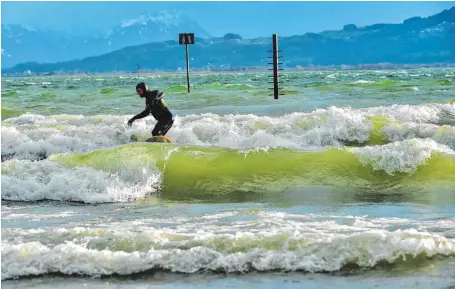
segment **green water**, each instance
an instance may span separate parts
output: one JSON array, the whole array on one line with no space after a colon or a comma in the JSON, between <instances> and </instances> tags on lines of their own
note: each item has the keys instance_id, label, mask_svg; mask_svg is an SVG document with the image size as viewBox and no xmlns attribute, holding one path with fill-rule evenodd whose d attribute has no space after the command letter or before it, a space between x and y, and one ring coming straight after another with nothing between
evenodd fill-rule
<instances>
[{"instance_id":1,"label":"green water","mask_svg":"<svg viewBox=\"0 0 455 289\"><path fill-rule=\"evenodd\" d=\"M429 102L448 103L453 97L454 77L453 70L434 70L370 71L321 72L292 72L284 73L285 84L282 90L285 95L277 102L270 93L267 73L196 74L191 76L191 94L186 93L186 75L155 75L136 77L104 75L100 76L52 76L29 78L11 78L2 80L2 107L10 109L19 108L25 111L43 114L79 114L86 115L109 114L133 114L144 105L135 93L135 84L145 80L152 89L160 89L166 93L166 102L178 115L207 112L220 114L239 113L253 113L257 115L279 115L299 111L306 111L317 108L325 108L332 105L336 106L357 108L396 104L416 104Z\"/></svg>"}]
</instances>

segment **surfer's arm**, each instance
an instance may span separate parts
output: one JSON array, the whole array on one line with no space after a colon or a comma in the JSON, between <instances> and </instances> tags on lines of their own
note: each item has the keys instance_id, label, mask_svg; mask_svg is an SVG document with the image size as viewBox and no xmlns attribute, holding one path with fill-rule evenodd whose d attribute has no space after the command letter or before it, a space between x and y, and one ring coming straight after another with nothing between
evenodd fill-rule
<instances>
[{"instance_id":1,"label":"surfer's arm","mask_svg":"<svg viewBox=\"0 0 455 289\"><path fill-rule=\"evenodd\" d=\"M150 113L150 109L147 107L145 110L140 113L136 115L132 118L133 121L139 119L143 118L149 115Z\"/></svg>"},{"instance_id":2,"label":"surfer's arm","mask_svg":"<svg viewBox=\"0 0 455 289\"><path fill-rule=\"evenodd\" d=\"M147 106L146 109L140 113L136 115L128 121L128 124L130 127L135 120L143 118L147 116L151 113L149 108Z\"/></svg>"}]
</instances>

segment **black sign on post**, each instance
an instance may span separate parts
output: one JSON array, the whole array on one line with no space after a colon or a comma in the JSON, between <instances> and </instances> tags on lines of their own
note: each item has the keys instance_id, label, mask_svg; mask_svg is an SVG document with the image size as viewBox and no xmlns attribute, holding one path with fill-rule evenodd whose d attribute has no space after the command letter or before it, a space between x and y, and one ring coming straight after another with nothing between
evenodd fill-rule
<instances>
[{"instance_id":1,"label":"black sign on post","mask_svg":"<svg viewBox=\"0 0 455 289\"><path fill-rule=\"evenodd\" d=\"M188 45L191 44L195 44L195 42L194 33L180 33L179 36L179 44L182 45L184 44L186 47L186 56L187 76L187 81L188 93L190 93L190 87L189 68L189 54Z\"/></svg>"}]
</instances>

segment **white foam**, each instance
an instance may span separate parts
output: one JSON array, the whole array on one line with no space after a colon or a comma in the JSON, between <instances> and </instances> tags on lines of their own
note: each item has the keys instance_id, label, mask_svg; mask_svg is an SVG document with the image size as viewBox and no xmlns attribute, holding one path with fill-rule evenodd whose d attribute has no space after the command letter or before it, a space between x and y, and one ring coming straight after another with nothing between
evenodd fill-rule
<instances>
[{"instance_id":1,"label":"white foam","mask_svg":"<svg viewBox=\"0 0 455 289\"><path fill-rule=\"evenodd\" d=\"M3 164L1 180L2 186L2 200L32 201L43 200L76 201L88 203L125 202L141 198L155 192L158 188L160 184L160 175L156 169L150 167L142 169L132 168L125 167L116 174L112 174L92 168L83 166L72 168L67 168L53 162L46 160L38 162L28 161L12 160Z\"/></svg>"},{"instance_id":2,"label":"white foam","mask_svg":"<svg viewBox=\"0 0 455 289\"><path fill-rule=\"evenodd\" d=\"M7 123L11 123L15 125L31 124L35 125L56 123L55 121L50 119L47 117L41 115L35 114L27 113L20 116L8 119Z\"/></svg>"},{"instance_id":3,"label":"white foam","mask_svg":"<svg viewBox=\"0 0 455 289\"><path fill-rule=\"evenodd\" d=\"M368 119L369 116L387 116L393 121L405 122L404 126L389 125L385 124L383 131L393 141L405 140L412 136L412 131L417 132L417 137L428 137L454 148L455 133L451 127L445 127L442 133L436 125L432 126L424 122L437 122L441 113L455 114L455 105L451 104L443 105L426 105L418 106L398 105L360 110L332 107L325 109L318 109L309 113L294 113L281 117L262 117L251 115L232 115L220 116L212 114L193 115L177 118L175 125L169 133L170 137L179 143L207 146L211 145L235 148L263 147L312 148L335 146L343 146L345 141L364 143L369 139L374 127L373 122Z\"/></svg>"},{"instance_id":4,"label":"white foam","mask_svg":"<svg viewBox=\"0 0 455 289\"><path fill-rule=\"evenodd\" d=\"M401 105L395 104L390 106L384 106L368 108L363 110L367 113L371 115L385 115L391 117L392 119L404 122L413 122L420 123L437 122L441 113L447 113L445 114L455 115L455 104L433 104L411 105Z\"/></svg>"},{"instance_id":5,"label":"white foam","mask_svg":"<svg viewBox=\"0 0 455 289\"><path fill-rule=\"evenodd\" d=\"M2 126L2 154L14 154L15 159L37 159L39 154L49 155L54 153L77 152L88 152L96 149L112 147L117 145L126 143L130 141L130 135L135 131L126 132L125 125L127 118L122 116L112 117L97 116L91 117L62 115L53 117L46 117L38 115L26 114L16 118L9 119L7 123L11 123L17 126Z\"/></svg>"},{"instance_id":6,"label":"white foam","mask_svg":"<svg viewBox=\"0 0 455 289\"><path fill-rule=\"evenodd\" d=\"M280 117L260 117L252 115L232 115L220 116L213 114L207 114L186 116L176 120L174 128L169 132L169 136L177 142L186 144L223 146L233 148L270 147L306 148L311 147L341 146L344 140L364 142L368 140L370 133L373 129L373 124L360 112L332 107L326 110L317 110L311 113L295 113Z\"/></svg>"},{"instance_id":7,"label":"white foam","mask_svg":"<svg viewBox=\"0 0 455 289\"><path fill-rule=\"evenodd\" d=\"M355 81L349 84L368 84L375 83L375 81L367 80L359 80Z\"/></svg>"},{"instance_id":8,"label":"white foam","mask_svg":"<svg viewBox=\"0 0 455 289\"><path fill-rule=\"evenodd\" d=\"M52 219L59 218L57 219L70 217L74 215L74 212L60 212L62 213L50 214L25 214L17 213L19 214L14 213L3 216L2 217L3 220L18 220L16 219L26 220L39 221L48 219Z\"/></svg>"},{"instance_id":9,"label":"white foam","mask_svg":"<svg viewBox=\"0 0 455 289\"><path fill-rule=\"evenodd\" d=\"M349 148L349 150L356 154L362 164L372 166L374 170L383 170L392 176L395 172L413 173L417 170L418 166L423 165L427 159L431 157L433 152L440 152L450 154L455 154L455 152L448 147L444 145L439 144L433 140L429 139L410 139L391 143L381 146L370 146L359 148Z\"/></svg>"},{"instance_id":10,"label":"white foam","mask_svg":"<svg viewBox=\"0 0 455 289\"><path fill-rule=\"evenodd\" d=\"M387 136L388 141L392 142L406 140L406 139L423 138L428 138L433 140L440 144L446 145L455 151L455 127L447 125L440 126L432 124L405 123L398 125L385 125L381 131Z\"/></svg>"},{"instance_id":11,"label":"white foam","mask_svg":"<svg viewBox=\"0 0 455 289\"><path fill-rule=\"evenodd\" d=\"M442 131L435 125L428 124L437 122L441 114L455 115L455 104L427 104L423 105L398 105L361 109L331 107L307 112L294 113L279 117L273 117L249 115L224 115L209 114L176 116L174 125L167 135L176 142L184 145L217 146L239 149L262 147L283 147L297 149L315 149L344 146L346 142L366 143L374 127L373 122L367 118L373 116L386 116L404 124L394 125L385 124L382 132L392 141L400 141L414 137L429 138L453 148L455 135L453 127L445 126ZM88 152L96 149L109 148L128 143L133 134L148 137L156 122L152 117L136 120L131 128L125 125L131 115L119 116L100 115L88 117L80 115L61 115L49 117L31 114L26 114L3 122L12 126L2 126L2 154L14 154L17 159L36 159L38 154L46 154L69 152Z\"/></svg>"}]
</instances>

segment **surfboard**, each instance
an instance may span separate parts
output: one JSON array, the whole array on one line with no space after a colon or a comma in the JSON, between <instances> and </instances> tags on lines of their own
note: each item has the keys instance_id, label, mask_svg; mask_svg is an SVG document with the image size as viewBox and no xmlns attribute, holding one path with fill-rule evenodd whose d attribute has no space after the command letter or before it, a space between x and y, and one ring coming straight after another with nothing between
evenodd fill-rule
<instances>
[{"instance_id":1,"label":"surfboard","mask_svg":"<svg viewBox=\"0 0 455 289\"><path fill-rule=\"evenodd\" d=\"M145 142L157 142L168 143L172 143L172 140L165 136L154 136L145 140L147 141Z\"/></svg>"},{"instance_id":2,"label":"surfboard","mask_svg":"<svg viewBox=\"0 0 455 289\"><path fill-rule=\"evenodd\" d=\"M132 135L131 137L131 141L134 142L151 142L168 143L172 143L172 140L169 138L165 136L155 136L148 138L144 139L143 137L139 137L135 135Z\"/></svg>"}]
</instances>

